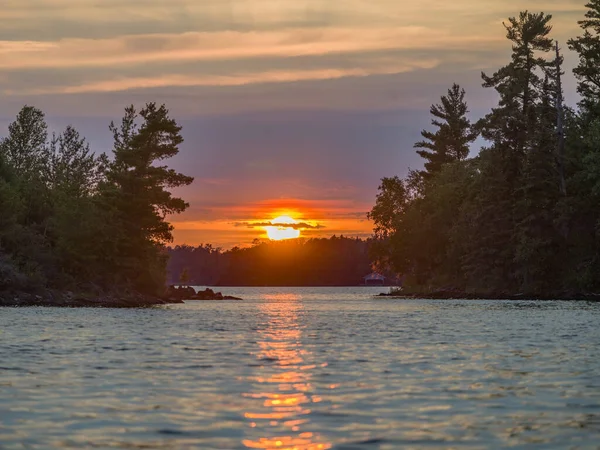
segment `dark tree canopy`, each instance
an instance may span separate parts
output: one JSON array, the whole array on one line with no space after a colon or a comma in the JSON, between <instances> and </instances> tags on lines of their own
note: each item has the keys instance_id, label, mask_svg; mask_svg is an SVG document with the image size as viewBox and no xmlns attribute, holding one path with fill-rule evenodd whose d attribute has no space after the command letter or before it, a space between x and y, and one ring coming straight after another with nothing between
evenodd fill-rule
<instances>
[{"instance_id":1,"label":"dark tree canopy","mask_svg":"<svg viewBox=\"0 0 600 450\"><path fill-rule=\"evenodd\" d=\"M110 125L116 140L112 159L105 155L93 153L85 139L71 126L48 139L48 126L41 111L29 106L24 107L10 125L8 136L0 142L0 277L0 290L45 288L102 291L130 289L149 294L158 294L164 289L166 273L166 258L163 243L172 241L171 226L166 219L168 215L181 212L188 206L183 200L172 196L168 189L191 183L192 179L156 163L176 155L181 142L180 127L169 116L166 107L149 103L138 114L133 107L127 108L120 128Z\"/></svg>"},{"instance_id":2,"label":"dark tree canopy","mask_svg":"<svg viewBox=\"0 0 600 450\"><path fill-rule=\"evenodd\" d=\"M556 297L574 292L587 292L600 289L600 116L600 84L600 1L594 0L588 4L586 19L580 22L584 35L569 42L569 46L580 54L580 62L575 72L583 98L578 112L562 106L562 58L559 45L551 39L551 16L543 13L522 12L504 24L512 52L510 61L491 75L482 74L483 86L495 90L499 98L497 106L476 124L487 144L471 159L448 158L442 131L444 122L435 119L439 132L422 134L429 140L416 146L424 149L426 182L415 184L412 179L385 178L370 216L375 221L375 255L379 262L405 277L407 287L416 291L453 290L484 295L517 294ZM451 97L462 103L458 88L454 87L441 105L433 106L432 115L444 118ZM418 187L414 196L406 194L409 185Z\"/></svg>"},{"instance_id":3,"label":"dark tree canopy","mask_svg":"<svg viewBox=\"0 0 600 450\"><path fill-rule=\"evenodd\" d=\"M195 285L226 286L335 286L358 285L371 270L369 251L370 241L334 236L328 239L319 238L311 239L293 239L285 241L256 241L253 246L242 249L235 247L227 252L208 245L192 246L178 246L168 250L170 257L168 266L169 278L172 283L189 283ZM182 281L181 274L188 275L188 281Z\"/></svg>"},{"instance_id":4,"label":"dark tree canopy","mask_svg":"<svg viewBox=\"0 0 600 450\"><path fill-rule=\"evenodd\" d=\"M9 125L9 135L1 141L0 148L2 153L6 161L11 165L12 169L19 173L23 178L28 178L40 175L44 168L43 166L47 158L47 139L48 137L47 126L44 113L39 109L29 106L24 106L18 114L15 121Z\"/></svg>"},{"instance_id":5,"label":"dark tree canopy","mask_svg":"<svg viewBox=\"0 0 600 450\"><path fill-rule=\"evenodd\" d=\"M584 19L578 22L583 31L582 35L568 41L569 48L577 52L579 56L579 64L573 71L579 82L578 87L578 91L582 97L582 108L589 110L596 110L596 115L600 99L600 74L598 70L600 66L600 0L592 0L586 4L587 11Z\"/></svg>"}]
</instances>

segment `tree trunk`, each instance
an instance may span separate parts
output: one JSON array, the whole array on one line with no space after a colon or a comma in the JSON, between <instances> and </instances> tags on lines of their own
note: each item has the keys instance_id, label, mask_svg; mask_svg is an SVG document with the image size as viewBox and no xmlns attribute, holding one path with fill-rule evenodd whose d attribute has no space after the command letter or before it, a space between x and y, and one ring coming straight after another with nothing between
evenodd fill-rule
<instances>
[{"instance_id":1,"label":"tree trunk","mask_svg":"<svg viewBox=\"0 0 600 450\"><path fill-rule=\"evenodd\" d=\"M556 105L557 119L557 132L558 136L557 147L557 163L559 175L559 183L561 195L565 196L567 195L564 166L565 166L565 146L564 123L564 117L563 100L561 75L561 62L559 45L557 40L556 45Z\"/></svg>"}]
</instances>

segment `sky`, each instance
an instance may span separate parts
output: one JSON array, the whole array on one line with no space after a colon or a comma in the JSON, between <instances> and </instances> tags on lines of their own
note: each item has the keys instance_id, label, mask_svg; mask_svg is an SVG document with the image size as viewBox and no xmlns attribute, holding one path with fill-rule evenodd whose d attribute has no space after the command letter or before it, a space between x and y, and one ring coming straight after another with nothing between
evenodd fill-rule
<instances>
[{"instance_id":1,"label":"sky","mask_svg":"<svg viewBox=\"0 0 600 450\"><path fill-rule=\"evenodd\" d=\"M224 248L249 245L255 238L266 238L263 226L251 226L287 214L310 226L300 231L306 237L339 235L368 237L373 225L365 218L374 201L381 177L406 175L409 168L421 169L422 163L412 147L430 123L429 110L455 81L465 88L473 120L484 115L495 103L494 93L481 87L481 70L490 73L509 61L510 47L501 22L525 9L554 14L553 37L561 42L566 54L566 102L576 104L575 81L569 71L577 57L567 51L565 41L579 33L577 22L585 12L584 0L433 0L428 2L401 0L65 0L2 0L0 15L0 137L23 104L42 108L52 130L58 131L71 123L88 139L95 152L111 152L110 120L119 121L125 106L153 101L166 104L172 115L183 127L184 145L169 165L195 178L194 184L177 192L191 204L184 214L173 217L175 244L210 243Z\"/></svg>"}]
</instances>

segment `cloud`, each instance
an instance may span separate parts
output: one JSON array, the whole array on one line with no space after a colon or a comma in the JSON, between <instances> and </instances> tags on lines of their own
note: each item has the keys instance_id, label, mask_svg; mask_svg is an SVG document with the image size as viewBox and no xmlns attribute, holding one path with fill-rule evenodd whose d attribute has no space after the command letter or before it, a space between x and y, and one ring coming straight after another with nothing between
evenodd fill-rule
<instances>
[{"instance_id":1,"label":"cloud","mask_svg":"<svg viewBox=\"0 0 600 450\"><path fill-rule=\"evenodd\" d=\"M330 80L348 77L363 77L374 75L396 74L413 70L419 68L432 68L437 64L437 60L424 60L402 65L362 68L345 69L335 68L319 70L281 71L273 71L258 73L244 73L232 75L204 76L182 75L174 75L140 78L125 78L95 82L74 86L29 89L21 92L17 91L6 90L5 94L25 94L29 95L94 93L115 92L134 89L138 90L171 87L212 86L220 87L267 83L285 83L312 80Z\"/></svg>"},{"instance_id":2,"label":"cloud","mask_svg":"<svg viewBox=\"0 0 600 450\"><path fill-rule=\"evenodd\" d=\"M233 226L237 227L256 228L269 227L288 228L298 230L316 230L326 228L320 224L315 225L304 222L293 223L293 224L288 223L266 222L236 222Z\"/></svg>"},{"instance_id":3,"label":"cloud","mask_svg":"<svg viewBox=\"0 0 600 450\"><path fill-rule=\"evenodd\" d=\"M386 28L356 28L290 29L271 31L258 31L240 32L232 31L210 32L193 32L177 34L164 34L130 35L98 40L73 38L50 42L5 40L0 42L0 70L10 70L38 68L56 68L124 66L193 61L243 60L268 57L287 58L312 55L329 55L400 49L438 49L443 46L446 50L483 48L503 41L502 35L452 34L445 30L438 30L422 26L398 26Z\"/></svg>"},{"instance_id":4,"label":"cloud","mask_svg":"<svg viewBox=\"0 0 600 450\"><path fill-rule=\"evenodd\" d=\"M159 0L131 0L126 2L110 0L4 0L0 12L0 35L11 36L14 40L26 35L28 39L55 40L74 36L98 39L115 35L190 31L267 30L293 26L307 28L317 28L325 26L354 26L358 25L399 26L428 22L436 29L443 28L462 30L467 26L485 28L489 23L516 13L524 7L521 0L482 0L475 2L468 0L431 0L425 9L418 1L378 0L347 0L343 1L301 0L173 0L166 2ZM530 0L527 5L530 10L540 10L559 13L563 16L583 9L583 0Z\"/></svg>"},{"instance_id":5,"label":"cloud","mask_svg":"<svg viewBox=\"0 0 600 450\"><path fill-rule=\"evenodd\" d=\"M55 97L47 101L54 109L71 103L70 96L101 105L116 100L105 95L124 92L167 99L169 103L203 105L210 101L217 108L232 111L272 108L273 102L299 107L310 101L309 107L365 108L381 106L386 108L400 97L404 106L416 96L411 92L393 95L398 88L398 80L379 78L414 72L436 72L438 79L447 79L449 65L470 71L496 66L500 56L506 59L507 45L500 21L522 8L516 0L475 2L460 0L453 2L433 0L426 12L418 2L390 0L327 2L319 0L173 0L167 5L157 0L135 0L130 2L83 0L6 0L0 13L0 89L11 103L31 103L30 96ZM560 12L554 20L558 39L577 30L576 18L582 15L582 0L532 0L530 9ZM376 78L376 94L391 90L391 101L378 96L371 100L372 86L366 95L355 90L351 100L344 91L345 100L331 97L340 95L325 82ZM277 102L281 93L250 93L257 101L248 101L247 94L252 86L286 86L292 83L309 85L310 95L301 92Z\"/></svg>"}]
</instances>

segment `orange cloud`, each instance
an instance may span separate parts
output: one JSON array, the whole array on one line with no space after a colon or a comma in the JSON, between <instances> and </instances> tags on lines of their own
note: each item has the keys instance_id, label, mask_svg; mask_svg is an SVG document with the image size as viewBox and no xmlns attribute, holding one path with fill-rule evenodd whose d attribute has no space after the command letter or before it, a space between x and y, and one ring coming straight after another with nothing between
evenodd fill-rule
<instances>
[{"instance_id":1,"label":"orange cloud","mask_svg":"<svg viewBox=\"0 0 600 450\"><path fill-rule=\"evenodd\" d=\"M405 72L420 68L432 68L437 64L437 60L423 60L400 65L365 68L286 71L272 71L259 73L212 76L173 75L139 78L141 77L124 78L95 82L74 86L36 89L32 89L18 93L37 94L71 94L101 92L113 92L134 89L144 89L166 87L215 86L238 86L261 83L278 83L313 80L329 80L347 77L365 77L371 75L394 74ZM12 93L10 90L5 93Z\"/></svg>"},{"instance_id":2,"label":"orange cloud","mask_svg":"<svg viewBox=\"0 0 600 450\"><path fill-rule=\"evenodd\" d=\"M502 36L453 35L445 31L419 26L397 27L388 28L335 28L240 32L232 31L210 32L192 32L180 34L159 35L155 34L127 36L99 40L70 38L52 42L16 41L0 41L0 69L51 68L87 67L114 65L128 65L166 62L233 60L264 57L288 57L401 49L436 49L442 46L447 49L483 47L503 41Z\"/></svg>"}]
</instances>

